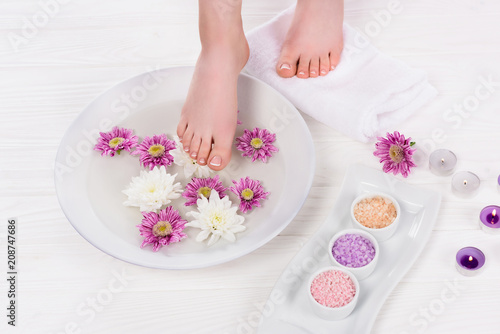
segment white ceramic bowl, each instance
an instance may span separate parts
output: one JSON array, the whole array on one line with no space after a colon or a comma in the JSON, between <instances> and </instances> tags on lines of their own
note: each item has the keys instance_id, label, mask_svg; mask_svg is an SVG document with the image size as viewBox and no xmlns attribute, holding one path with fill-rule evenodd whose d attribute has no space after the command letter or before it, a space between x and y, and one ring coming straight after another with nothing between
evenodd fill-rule
<instances>
[{"instance_id":1,"label":"white ceramic bowl","mask_svg":"<svg viewBox=\"0 0 500 334\"><path fill-rule=\"evenodd\" d=\"M401 210L399 204L393 197L388 195L384 193L367 193L359 196L354 200L351 206L350 212L352 220L355 226L360 229L370 233L380 242L384 241L390 238L395 232L398 226L400 220ZM392 201L396 209L397 215L393 222L389 225L383 228L369 228L365 226L358 222L354 215L354 208L357 203L364 199L368 198L379 197L379 196L388 199Z\"/></svg>"},{"instance_id":2,"label":"white ceramic bowl","mask_svg":"<svg viewBox=\"0 0 500 334\"><path fill-rule=\"evenodd\" d=\"M337 267L329 266L331 267L325 267L319 270L312 275L308 281L307 288L307 295L310 302L311 307L315 314L326 320L340 320L345 318L351 314L355 307L359 296L360 290L359 282L353 274L347 270ZM317 302L313 297L311 293L311 286L313 281L315 277L322 273L331 270L340 271L349 275L355 286L356 291L355 295L351 301L346 305L339 307L334 308L325 306Z\"/></svg>"},{"instance_id":3,"label":"white ceramic bowl","mask_svg":"<svg viewBox=\"0 0 500 334\"><path fill-rule=\"evenodd\" d=\"M374 270L378 261L379 255L379 245L376 239L369 233L365 231L358 229L346 229L339 232L333 236L329 243L328 249L329 253L329 258L333 264L349 271L355 275L358 280L362 280L369 276ZM375 255L371 262L366 265L362 267L348 267L341 264L337 261L333 255L332 251L335 241L345 234L354 234L359 235L367 239L371 242L374 247L375 251Z\"/></svg>"}]
</instances>

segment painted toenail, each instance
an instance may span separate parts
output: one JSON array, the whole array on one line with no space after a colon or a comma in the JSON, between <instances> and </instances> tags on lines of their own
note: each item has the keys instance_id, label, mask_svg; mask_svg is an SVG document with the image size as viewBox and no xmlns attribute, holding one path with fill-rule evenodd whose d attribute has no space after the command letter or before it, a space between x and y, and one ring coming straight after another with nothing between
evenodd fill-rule
<instances>
[{"instance_id":1,"label":"painted toenail","mask_svg":"<svg viewBox=\"0 0 500 334\"><path fill-rule=\"evenodd\" d=\"M184 151L189 152L189 147L184 147Z\"/></svg>"},{"instance_id":2,"label":"painted toenail","mask_svg":"<svg viewBox=\"0 0 500 334\"><path fill-rule=\"evenodd\" d=\"M200 158L198 162L201 164L204 164L205 163L205 159L204 158Z\"/></svg>"},{"instance_id":3,"label":"painted toenail","mask_svg":"<svg viewBox=\"0 0 500 334\"><path fill-rule=\"evenodd\" d=\"M331 68L331 70L334 70L335 68L336 67L332 65Z\"/></svg>"},{"instance_id":4,"label":"painted toenail","mask_svg":"<svg viewBox=\"0 0 500 334\"><path fill-rule=\"evenodd\" d=\"M291 66L289 64L283 63L280 67L281 70L286 69L286 70L290 70L291 68Z\"/></svg>"},{"instance_id":5,"label":"painted toenail","mask_svg":"<svg viewBox=\"0 0 500 334\"><path fill-rule=\"evenodd\" d=\"M222 162L221 158L218 156L214 156L210 162L211 165L216 167L221 166L221 162Z\"/></svg>"},{"instance_id":6,"label":"painted toenail","mask_svg":"<svg viewBox=\"0 0 500 334\"><path fill-rule=\"evenodd\" d=\"M197 152L192 152L191 155L192 158L196 158L197 156Z\"/></svg>"},{"instance_id":7,"label":"painted toenail","mask_svg":"<svg viewBox=\"0 0 500 334\"><path fill-rule=\"evenodd\" d=\"M321 75L326 75L327 73L327 71L325 70L321 70Z\"/></svg>"},{"instance_id":8,"label":"painted toenail","mask_svg":"<svg viewBox=\"0 0 500 334\"><path fill-rule=\"evenodd\" d=\"M297 74L301 75L305 75L305 72L303 71L301 71Z\"/></svg>"},{"instance_id":9,"label":"painted toenail","mask_svg":"<svg viewBox=\"0 0 500 334\"><path fill-rule=\"evenodd\" d=\"M316 71L311 71L310 74L312 75L316 75Z\"/></svg>"}]
</instances>

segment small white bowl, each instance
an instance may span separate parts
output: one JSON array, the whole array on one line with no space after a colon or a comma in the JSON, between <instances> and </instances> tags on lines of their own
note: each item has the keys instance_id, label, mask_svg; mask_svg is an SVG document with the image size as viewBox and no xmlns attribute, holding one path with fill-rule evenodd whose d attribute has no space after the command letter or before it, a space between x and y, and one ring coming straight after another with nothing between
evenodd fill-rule
<instances>
[{"instance_id":1,"label":"small white bowl","mask_svg":"<svg viewBox=\"0 0 500 334\"><path fill-rule=\"evenodd\" d=\"M383 193L368 193L359 196L354 200L351 206L351 212L350 210L352 220L355 226L360 229L370 233L380 242L384 241L390 238L395 232L399 224L400 219L401 211L399 204L393 197ZM364 199L375 197L382 197L391 200L395 206L397 215L393 222L389 225L383 228L369 228L365 226L358 222L354 215L354 208L357 203Z\"/></svg>"},{"instance_id":2,"label":"small white bowl","mask_svg":"<svg viewBox=\"0 0 500 334\"><path fill-rule=\"evenodd\" d=\"M330 266L332 267L325 267L319 270L312 275L308 281L307 288L307 295L314 313L326 320L340 320L345 318L351 314L355 307L359 296L360 290L359 282L353 274L347 270L337 267ZM341 307L334 308L325 306L317 302L313 297L311 293L311 286L314 279L317 276L322 273L331 270L340 271L348 275L354 283L356 291L354 296L352 300L347 304Z\"/></svg>"},{"instance_id":3,"label":"small white bowl","mask_svg":"<svg viewBox=\"0 0 500 334\"><path fill-rule=\"evenodd\" d=\"M378 261L379 255L379 245L376 239L369 233L365 231L358 229L347 229L339 232L333 236L329 243L328 249L329 251L329 258L333 264L349 271L356 276L357 280L362 280L371 275L375 268ZM372 244L375 250L375 255L371 262L366 265L362 267L348 267L343 265L337 261L333 255L332 251L335 241L345 234L354 234L359 235L369 240Z\"/></svg>"}]
</instances>

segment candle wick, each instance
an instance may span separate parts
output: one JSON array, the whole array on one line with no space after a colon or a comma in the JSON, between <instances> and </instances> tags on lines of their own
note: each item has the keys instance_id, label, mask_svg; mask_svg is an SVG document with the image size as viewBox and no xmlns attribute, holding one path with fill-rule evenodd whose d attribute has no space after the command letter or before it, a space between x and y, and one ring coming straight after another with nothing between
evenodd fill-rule
<instances>
[{"instance_id":1,"label":"candle wick","mask_svg":"<svg viewBox=\"0 0 500 334\"><path fill-rule=\"evenodd\" d=\"M464 186L467 186L467 180L464 180L463 182Z\"/></svg>"},{"instance_id":2,"label":"candle wick","mask_svg":"<svg viewBox=\"0 0 500 334\"><path fill-rule=\"evenodd\" d=\"M445 160L443 157L441 160L441 164L444 165Z\"/></svg>"}]
</instances>

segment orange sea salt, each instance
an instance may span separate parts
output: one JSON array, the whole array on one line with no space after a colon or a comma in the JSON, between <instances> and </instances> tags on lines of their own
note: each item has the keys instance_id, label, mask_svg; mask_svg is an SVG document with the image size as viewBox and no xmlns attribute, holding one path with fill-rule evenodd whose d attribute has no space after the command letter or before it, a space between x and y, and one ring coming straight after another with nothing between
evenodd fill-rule
<instances>
[{"instance_id":1,"label":"orange sea salt","mask_svg":"<svg viewBox=\"0 0 500 334\"><path fill-rule=\"evenodd\" d=\"M378 229L386 227L393 223L397 215L396 208L391 200L380 196L374 196L376 197L366 198L360 201L355 205L353 210L354 216L359 223L368 228Z\"/></svg>"}]
</instances>

